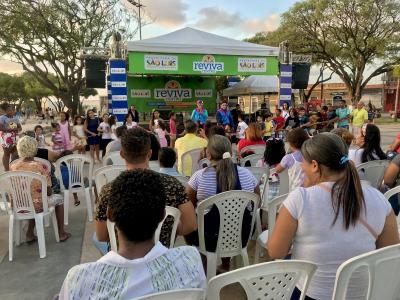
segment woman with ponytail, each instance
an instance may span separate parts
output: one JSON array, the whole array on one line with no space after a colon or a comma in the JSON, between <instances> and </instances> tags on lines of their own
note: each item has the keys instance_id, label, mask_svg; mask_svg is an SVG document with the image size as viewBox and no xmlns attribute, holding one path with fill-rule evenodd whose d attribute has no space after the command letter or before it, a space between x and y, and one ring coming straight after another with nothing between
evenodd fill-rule
<instances>
[{"instance_id":1,"label":"woman with ponytail","mask_svg":"<svg viewBox=\"0 0 400 300\"><path fill-rule=\"evenodd\" d=\"M311 261L317 264L318 268L310 283L305 299L314 299L323 300L332 298L336 272L338 267L345 261L355 256L383 247L399 243L398 231L394 213L389 203L379 191L368 185L361 184L358 174L353 164L349 161L347 147L339 136L331 133L322 133L306 141L301 148L303 159L303 169L307 179L309 187L305 188L300 187L289 194L282 207L275 227L271 237L268 242L268 251L271 258L284 258L292 247L292 258ZM364 299L367 290L368 278L359 273L352 276L352 284L348 290L347 299ZM300 291L296 288L291 299L299 299Z\"/></svg>"},{"instance_id":2,"label":"woman with ponytail","mask_svg":"<svg viewBox=\"0 0 400 300\"><path fill-rule=\"evenodd\" d=\"M207 158L211 161L211 166L200 170L194 173L190 179L186 190L189 198L196 208L198 203L210 197L223 192L233 190L241 190L248 191L260 194L258 182L249 170L235 165L232 160L231 156L232 152L231 143L227 137L219 135L210 136L207 147ZM217 207L213 206L205 215L205 241L207 251L215 252L218 237L219 223L219 213ZM250 235L251 219L251 211L253 209L246 209L243 220L242 241L245 246ZM186 237L187 244L198 245L198 234L197 231ZM220 272L229 271L229 266L230 258L222 259L222 266L218 267Z\"/></svg>"}]
</instances>

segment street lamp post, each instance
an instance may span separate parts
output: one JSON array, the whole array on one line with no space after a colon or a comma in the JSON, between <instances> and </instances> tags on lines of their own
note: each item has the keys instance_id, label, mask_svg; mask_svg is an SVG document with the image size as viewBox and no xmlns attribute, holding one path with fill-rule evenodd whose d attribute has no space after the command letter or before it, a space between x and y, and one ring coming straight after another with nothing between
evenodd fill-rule
<instances>
[{"instance_id":1,"label":"street lamp post","mask_svg":"<svg viewBox=\"0 0 400 300\"><path fill-rule=\"evenodd\" d=\"M136 0L127 0L129 3L138 8L139 24L139 36L140 40L142 39L142 35L141 28L142 27L141 22L141 8L145 7L144 5L140 3L140 0L134 1Z\"/></svg>"}]
</instances>

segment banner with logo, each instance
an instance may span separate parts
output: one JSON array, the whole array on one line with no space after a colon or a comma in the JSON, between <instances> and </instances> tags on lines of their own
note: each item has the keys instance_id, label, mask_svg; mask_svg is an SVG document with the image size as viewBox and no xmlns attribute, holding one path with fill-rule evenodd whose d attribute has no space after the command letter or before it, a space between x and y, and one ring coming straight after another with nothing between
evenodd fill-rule
<instances>
[{"instance_id":1,"label":"banner with logo","mask_svg":"<svg viewBox=\"0 0 400 300\"><path fill-rule=\"evenodd\" d=\"M107 84L107 96L108 112L110 114L112 114L113 110L112 112L112 103L111 86L110 75L108 75L106 76Z\"/></svg>"},{"instance_id":2,"label":"banner with logo","mask_svg":"<svg viewBox=\"0 0 400 300\"><path fill-rule=\"evenodd\" d=\"M292 106L291 102L292 88L291 89L292 83L292 65L289 65L281 64L280 69L280 75L279 80L280 78L279 106L282 107L284 102L288 102L290 107L291 106Z\"/></svg>"},{"instance_id":3,"label":"banner with logo","mask_svg":"<svg viewBox=\"0 0 400 300\"><path fill-rule=\"evenodd\" d=\"M278 75L278 61L277 57L263 57L241 56L202 54L165 54L134 52L129 52L129 73L134 74L160 74L193 75L266 75Z\"/></svg>"},{"instance_id":4,"label":"banner with logo","mask_svg":"<svg viewBox=\"0 0 400 300\"><path fill-rule=\"evenodd\" d=\"M196 106L196 101L200 99L204 101L205 108L210 111L216 111L216 99L215 78L211 77L178 77L156 76L154 77L128 77L128 99L129 105L135 105L139 112L149 112L153 109L180 111L192 111Z\"/></svg>"},{"instance_id":5,"label":"banner with logo","mask_svg":"<svg viewBox=\"0 0 400 300\"><path fill-rule=\"evenodd\" d=\"M119 122L123 122L124 118L128 111L127 86L126 61L121 59L109 59L110 77L110 85L112 105L112 114L115 115Z\"/></svg>"}]
</instances>

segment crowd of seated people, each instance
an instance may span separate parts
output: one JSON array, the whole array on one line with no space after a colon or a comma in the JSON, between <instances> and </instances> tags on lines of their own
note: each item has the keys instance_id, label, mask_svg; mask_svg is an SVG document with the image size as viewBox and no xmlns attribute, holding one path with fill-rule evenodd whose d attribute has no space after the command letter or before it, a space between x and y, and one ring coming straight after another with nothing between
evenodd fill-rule
<instances>
[{"instance_id":1,"label":"crowd of seated people","mask_svg":"<svg viewBox=\"0 0 400 300\"><path fill-rule=\"evenodd\" d=\"M399 213L398 194L387 201L382 193L396 186L400 170L400 154L392 159L385 173L381 191L362 181L355 167L360 163L387 158L380 146L380 130L373 124L364 125L354 137L347 128L336 128L331 132L310 134L309 121L290 108L283 116L279 111L277 117L283 125L279 134L274 134L275 121L268 119L271 135L265 133L266 127L256 123L248 124L242 139L233 139L223 126L207 123L201 131L192 120L185 121L185 133L168 147L161 147L158 135L138 126L115 128L117 141L111 141L106 148L110 152L118 151L125 162L127 171L101 189L96 207L94 243L103 255L98 261L73 267L67 274L59 295L60 299L88 298L127 299L174 289L195 288L206 289L205 269L207 260L193 247L199 244L196 209L199 203L210 197L226 191L241 190L260 195L260 183L248 168L239 166L233 158L236 149L240 160L240 150L249 145L260 145L265 147L264 155L256 166L274 168L276 173L263 180L271 180L269 200L277 195L281 173L287 171L289 176L289 193L279 213L276 225L267 246L269 256L273 259L287 258L306 260L316 263L318 268L307 291L306 299L331 299L337 268L345 261L360 254L400 242L395 216ZM63 154L31 146L36 140L28 136L20 139L17 146L18 152L24 163L12 165L12 170L21 170L31 165L35 154L53 162ZM156 228L165 215L165 205L177 208L181 214L176 235L183 236L187 246L168 249L173 219L168 217L162 226L159 243L153 242ZM214 206L204 213L206 251L215 252L219 233L219 210ZM207 158L210 164L193 173L189 163L182 168L181 154L194 149L201 149L199 159ZM248 245L251 223L256 207L247 207L243 214L242 245ZM349 293L356 298L366 293L364 276L355 276ZM64 230L62 202L54 197L61 240L66 240L71 236ZM115 222L118 252L111 251L106 220ZM230 258L223 258L217 273L227 272L231 269ZM49 195L53 185L49 171L43 171L39 165L35 170L48 177ZM26 239L30 242L35 240L31 223ZM155 114L151 129L156 130L161 122ZM297 287L291 299L298 299L301 291ZM176 177L188 178L186 187ZM152 166L155 162L160 166L156 171ZM238 121L243 121L239 114Z\"/></svg>"}]
</instances>

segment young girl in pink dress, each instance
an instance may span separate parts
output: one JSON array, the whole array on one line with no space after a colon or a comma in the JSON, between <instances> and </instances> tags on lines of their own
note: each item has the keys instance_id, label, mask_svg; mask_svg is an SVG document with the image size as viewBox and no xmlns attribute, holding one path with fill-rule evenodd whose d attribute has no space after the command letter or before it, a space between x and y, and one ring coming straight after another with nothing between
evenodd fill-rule
<instances>
[{"instance_id":1,"label":"young girl in pink dress","mask_svg":"<svg viewBox=\"0 0 400 300\"><path fill-rule=\"evenodd\" d=\"M56 123L51 123L52 131L52 140L53 144L52 148L54 152L60 153L64 151L65 150L65 146L63 141L63 137L60 130L60 124Z\"/></svg>"},{"instance_id":2,"label":"young girl in pink dress","mask_svg":"<svg viewBox=\"0 0 400 300\"><path fill-rule=\"evenodd\" d=\"M64 147L65 150L70 150L74 147L71 144L71 130L69 122L69 114L66 112L61 112L60 115L60 121L59 123L61 136L62 136Z\"/></svg>"},{"instance_id":3,"label":"young girl in pink dress","mask_svg":"<svg viewBox=\"0 0 400 300\"><path fill-rule=\"evenodd\" d=\"M158 127L154 129L154 131L157 135L159 139L160 145L162 147L168 147L168 143L166 137L167 134L166 129L165 123L163 121L159 120L158 125Z\"/></svg>"}]
</instances>

